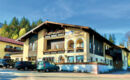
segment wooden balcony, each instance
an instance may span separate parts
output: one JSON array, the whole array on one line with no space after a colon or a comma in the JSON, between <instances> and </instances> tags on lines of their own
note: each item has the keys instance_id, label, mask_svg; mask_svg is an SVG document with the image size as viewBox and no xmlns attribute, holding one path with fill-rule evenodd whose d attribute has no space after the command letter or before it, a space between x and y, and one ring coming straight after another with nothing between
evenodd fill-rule
<instances>
[{"instance_id":1,"label":"wooden balcony","mask_svg":"<svg viewBox=\"0 0 130 80\"><path fill-rule=\"evenodd\" d=\"M19 50L12 48L5 48L6 49L3 51L7 52L15 52L16 54L16 52L20 53L21 52L22 54L23 50Z\"/></svg>"},{"instance_id":2,"label":"wooden balcony","mask_svg":"<svg viewBox=\"0 0 130 80\"><path fill-rule=\"evenodd\" d=\"M65 49L54 49L56 50L49 49L51 50L46 50L42 53L47 54L56 54L65 53Z\"/></svg>"},{"instance_id":3,"label":"wooden balcony","mask_svg":"<svg viewBox=\"0 0 130 80\"><path fill-rule=\"evenodd\" d=\"M84 48L82 47L77 47L76 50L76 52L83 52L84 50Z\"/></svg>"},{"instance_id":4,"label":"wooden balcony","mask_svg":"<svg viewBox=\"0 0 130 80\"><path fill-rule=\"evenodd\" d=\"M73 53L74 52L74 48L68 48L67 51L67 53Z\"/></svg>"}]
</instances>

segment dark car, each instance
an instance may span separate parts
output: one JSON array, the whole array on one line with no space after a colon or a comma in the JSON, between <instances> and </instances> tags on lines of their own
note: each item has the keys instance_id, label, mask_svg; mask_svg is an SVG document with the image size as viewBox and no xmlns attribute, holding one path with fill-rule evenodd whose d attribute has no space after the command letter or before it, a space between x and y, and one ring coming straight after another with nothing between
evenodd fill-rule
<instances>
[{"instance_id":1,"label":"dark car","mask_svg":"<svg viewBox=\"0 0 130 80\"><path fill-rule=\"evenodd\" d=\"M55 65L57 64L47 62L45 61L46 62L42 61L38 61L37 66L37 70L38 72L43 71L49 72L50 71L59 71L59 66Z\"/></svg>"},{"instance_id":2,"label":"dark car","mask_svg":"<svg viewBox=\"0 0 130 80\"><path fill-rule=\"evenodd\" d=\"M13 68L15 63L14 62L13 60L9 59L0 59L0 67L11 68Z\"/></svg>"},{"instance_id":3,"label":"dark car","mask_svg":"<svg viewBox=\"0 0 130 80\"><path fill-rule=\"evenodd\" d=\"M32 63L33 62L23 61L19 61L15 63L15 68L18 70L22 69L25 70L31 70L29 69L34 70L36 69L36 64Z\"/></svg>"}]
</instances>

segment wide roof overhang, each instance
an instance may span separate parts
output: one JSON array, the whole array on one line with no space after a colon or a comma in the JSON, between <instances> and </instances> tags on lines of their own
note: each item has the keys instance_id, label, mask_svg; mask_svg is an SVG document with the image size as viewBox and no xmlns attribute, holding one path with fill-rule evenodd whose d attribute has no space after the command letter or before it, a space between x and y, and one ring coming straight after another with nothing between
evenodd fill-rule
<instances>
[{"instance_id":1,"label":"wide roof overhang","mask_svg":"<svg viewBox=\"0 0 130 80\"><path fill-rule=\"evenodd\" d=\"M45 26L49 24L53 25L57 25L63 28L69 27L72 28L76 28L81 29L95 35L96 36L101 40L105 42L110 45L115 46L115 44L114 44L99 34L99 33L87 26L74 25L70 24L58 23L56 22L46 21L42 23L28 32L16 40L18 41L22 41L23 42L30 36L34 34L38 34L39 31L45 28L46 30L47 27Z\"/></svg>"}]
</instances>

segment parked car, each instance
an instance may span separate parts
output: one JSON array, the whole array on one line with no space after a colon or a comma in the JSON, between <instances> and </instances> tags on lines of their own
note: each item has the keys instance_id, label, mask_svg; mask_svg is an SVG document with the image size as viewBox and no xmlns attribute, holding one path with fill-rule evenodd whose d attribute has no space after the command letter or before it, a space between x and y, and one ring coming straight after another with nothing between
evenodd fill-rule
<instances>
[{"instance_id":1,"label":"parked car","mask_svg":"<svg viewBox=\"0 0 130 80\"><path fill-rule=\"evenodd\" d=\"M38 72L43 71L47 72L52 71L59 71L59 66L55 65L57 64L46 62L48 61L38 61L37 64L37 70Z\"/></svg>"},{"instance_id":2,"label":"parked car","mask_svg":"<svg viewBox=\"0 0 130 80\"><path fill-rule=\"evenodd\" d=\"M25 70L30 70L28 69L35 70L36 68L36 64L32 63L33 62L23 61L19 61L15 63L15 68L18 70L22 69Z\"/></svg>"},{"instance_id":3,"label":"parked car","mask_svg":"<svg viewBox=\"0 0 130 80\"><path fill-rule=\"evenodd\" d=\"M12 59L0 59L0 67L11 68L13 68L15 63Z\"/></svg>"}]
</instances>

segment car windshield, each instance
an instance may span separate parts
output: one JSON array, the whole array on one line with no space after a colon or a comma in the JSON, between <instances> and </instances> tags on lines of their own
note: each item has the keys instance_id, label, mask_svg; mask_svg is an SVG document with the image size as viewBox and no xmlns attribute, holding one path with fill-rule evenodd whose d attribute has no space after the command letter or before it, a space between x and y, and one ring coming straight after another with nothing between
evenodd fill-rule
<instances>
[{"instance_id":1,"label":"car windshield","mask_svg":"<svg viewBox=\"0 0 130 80\"><path fill-rule=\"evenodd\" d=\"M0 63L5 62L5 60L4 59L0 59Z\"/></svg>"},{"instance_id":2,"label":"car windshield","mask_svg":"<svg viewBox=\"0 0 130 80\"><path fill-rule=\"evenodd\" d=\"M21 64L23 62L16 62L16 64Z\"/></svg>"},{"instance_id":3,"label":"car windshield","mask_svg":"<svg viewBox=\"0 0 130 80\"><path fill-rule=\"evenodd\" d=\"M38 64L42 65L43 63L43 61L39 61Z\"/></svg>"}]
</instances>

